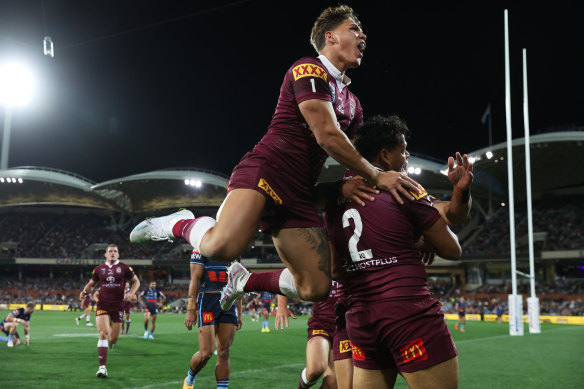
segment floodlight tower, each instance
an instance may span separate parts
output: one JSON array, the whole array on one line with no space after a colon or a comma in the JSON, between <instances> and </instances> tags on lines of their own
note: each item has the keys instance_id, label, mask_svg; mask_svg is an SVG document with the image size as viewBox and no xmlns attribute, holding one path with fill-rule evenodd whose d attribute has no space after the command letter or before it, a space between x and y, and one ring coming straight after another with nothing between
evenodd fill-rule
<instances>
[{"instance_id":1,"label":"floodlight tower","mask_svg":"<svg viewBox=\"0 0 584 389\"><path fill-rule=\"evenodd\" d=\"M33 81L30 72L23 66L16 64L7 64L0 67L0 104L5 104L4 129L2 141L2 149L0 159L0 170L6 170L8 167L8 161L10 136L12 117L12 108L15 106L26 106L30 100L32 93Z\"/></svg>"}]
</instances>

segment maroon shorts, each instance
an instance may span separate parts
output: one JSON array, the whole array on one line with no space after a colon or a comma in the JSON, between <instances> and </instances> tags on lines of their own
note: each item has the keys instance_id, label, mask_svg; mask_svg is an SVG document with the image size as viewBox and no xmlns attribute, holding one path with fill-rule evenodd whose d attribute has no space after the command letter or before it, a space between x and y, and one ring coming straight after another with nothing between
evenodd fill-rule
<instances>
[{"instance_id":1,"label":"maroon shorts","mask_svg":"<svg viewBox=\"0 0 584 389\"><path fill-rule=\"evenodd\" d=\"M346 329L346 325L345 314L348 308L346 304L341 302L338 302L335 307L336 322L336 326L335 333L333 341L333 359L334 361L352 358L352 350L350 340Z\"/></svg>"},{"instance_id":2,"label":"maroon shorts","mask_svg":"<svg viewBox=\"0 0 584 389\"><path fill-rule=\"evenodd\" d=\"M122 310L127 313L129 313L134 304L131 302L123 301L121 304Z\"/></svg>"},{"instance_id":3,"label":"maroon shorts","mask_svg":"<svg viewBox=\"0 0 584 389\"><path fill-rule=\"evenodd\" d=\"M90 306L91 300L84 300L83 302L82 309L84 310L88 308Z\"/></svg>"},{"instance_id":4,"label":"maroon shorts","mask_svg":"<svg viewBox=\"0 0 584 389\"><path fill-rule=\"evenodd\" d=\"M309 340L317 336L321 336L326 338L332 344L335 332L335 322L334 317L330 317L312 316L308 321L308 338Z\"/></svg>"},{"instance_id":5,"label":"maroon shorts","mask_svg":"<svg viewBox=\"0 0 584 389\"><path fill-rule=\"evenodd\" d=\"M235 189L252 189L266 197L266 212L260 220L260 229L265 232L272 230L288 228L322 227L322 221L318 216L313 204L313 186L308 183L300 183L295 180L291 180L289 175L266 157L252 153L247 153L233 171L229 182L228 191Z\"/></svg>"},{"instance_id":6,"label":"maroon shorts","mask_svg":"<svg viewBox=\"0 0 584 389\"><path fill-rule=\"evenodd\" d=\"M98 303L96 312L96 316L106 315L110 315L110 320L114 323L121 323L123 320L123 310L119 307L111 308L113 307L100 307Z\"/></svg>"},{"instance_id":7,"label":"maroon shorts","mask_svg":"<svg viewBox=\"0 0 584 389\"><path fill-rule=\"evenodd\" d=\"M365 369L378 370L392 368L408 373L424 369L451 359L458 354L440 308L439 301L428 296L407 299L395 300L383 300L350 308L346 315L347 325L347 331L351 340L354 366Z\"/></svg>"}]
</instances>

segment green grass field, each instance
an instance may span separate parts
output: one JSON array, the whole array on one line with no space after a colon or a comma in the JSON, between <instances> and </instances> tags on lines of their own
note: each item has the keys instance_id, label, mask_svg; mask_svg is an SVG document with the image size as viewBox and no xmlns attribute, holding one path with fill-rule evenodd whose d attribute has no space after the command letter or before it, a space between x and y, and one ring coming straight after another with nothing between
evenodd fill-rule
<instances>
[{"instance_id":1,"label":"green grass field","mask_svg":"<svg viewBox=\"0 0 584 389\"><path fill-rule=\"evenodd\" d=\"M75 326L74 319L78 313L36 311L31 321L31 347L21 346L8 349L4 343L0 343L0 354L2 362L0 380L2 388L149 388L180 388L192 354L198 348L196 331L189 332L183 325L184 315L159 314L154 342L143 340L143 314L133 313L130 335L122 336L115 348L108 353L108 379L101 380L94 377L98 367L97 348L97 331L95 327ZM584 326L544 324L540 335L526 335L522 337L509 337L508 324L468 322L466 334L453 330L454 322L448 322L459 352L460 376L460 388L584 388ZM231 353L231 388L296 388L299 375L305 364L306 324L308 317L303 317L291 322L290 328L277 332L273 330L274 317L270 318L272 333L260 333L261 323L251 321L250 317L245 315L243 328L237 333ZM214 368L215 360L214 356L197 377L196 388L215 388ZM395 388L408 388L404 380L399 377ZM4 318L9 311L0 311L0 317Z\"/></svg>"}]
</instances>

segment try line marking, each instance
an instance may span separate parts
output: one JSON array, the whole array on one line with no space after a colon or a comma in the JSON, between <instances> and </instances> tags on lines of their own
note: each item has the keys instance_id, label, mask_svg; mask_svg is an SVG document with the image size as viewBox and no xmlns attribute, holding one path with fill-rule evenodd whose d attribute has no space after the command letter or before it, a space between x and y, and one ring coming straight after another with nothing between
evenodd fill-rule
<instances>
[{"instance_id":1,"label":"try line marking","mask_svg":"<svg viewBox=\"0 0 584 389\"><path fill-rule=\"evenodd\" d=\"M294 368L298 367L305 366L305 363L297 363L295 364L291 364L259 369L252 369L230 373L230 377L242 375L246 375L252 373L259 373L271 370L277 369ZM172 381L170 382L158 383L140 387L132 387L128 389L151 389L156 388L173 385L182 384L184 380L178 381ZM215 375L211 376L197 377L197 382L202 380L206 380L210 379L215 380Z\"/></svg>"}]
</instances>

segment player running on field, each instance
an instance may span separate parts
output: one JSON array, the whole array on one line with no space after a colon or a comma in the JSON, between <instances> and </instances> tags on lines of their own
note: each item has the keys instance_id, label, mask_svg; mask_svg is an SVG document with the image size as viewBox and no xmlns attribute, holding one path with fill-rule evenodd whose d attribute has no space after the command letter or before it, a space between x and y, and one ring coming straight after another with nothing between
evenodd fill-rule
<instances>
[{"instance_id":1,"label":"player running on field","mask_svg":"<svg viewBox=\"0 0 584 389\"><path fill-rule=\"evenodd\" d=\"M318 53L318 57L305 57L295 61L285 74L278 102L268 131L251 152L247 153L233 171L229 182L228 193L215 219L208 217L195 218L191 212L185 210L163 217L146 220L136 226L129 237L134 244L183 237L203 255L213 260L232 261L244 251L260 225L262 230L271 232L275 246L286 269L249 276L244 267L236 263L229 269L229 281L222 295L222 306L227 310L236 298L249 291L264 291L312 301L325 299L330 290L330 250L323 224L314 207L316 181L326 158L330 156L380 189L391 192L398 202L403 201L398 192L411 199L407 187L416 190L415 182L404 174L394 171L383 172L376 169L357 152L350 141L362 124L363 113L359 99L349 91L350 80L345 71L360 66L366 44L366 36L354 11L348 5L325 9L314 24L311 34L312 45ZM339 185L332 185L332 192L339 192Z\"/></svg>"},{"instance_id":2,"label":"player running on field","mask_svg":"<svg viewBox=\"0 0 584 389\"><path fill-rule=\"evenodd\" d=\"M144 313L144 339L155 340L153 335L155 330L158 311L163 305L166 300L166 296L156 288L157 285L155 281L151 281L148 289L140 293L139 298L140 301L145 308ZM151 320L151 330L148 332L148 324L150 318Z\"/></svg>"},{"instance_id":3,"label":"player running on field","mask_svg":"<svg viewBox=\"0 0 584 389\"><path fill-rule=\"evenodd\" d=\"M122 301L122 307L124 314L124 319L122 325L121 333L128 335L131 321L130 315L131 317L131 310L134 305L134 300L136 300L135 294L132 297L132 301ZM130 293L130 284L126 281L124 292L125 295Z\"/></svg>"},{"instance_id":4,"label":"player running on field","mask_svg":"<svg viewBox=\"0 0 584 389\"><path fill-rule=\"evenodd\" d=\"M216 346L217 354L217 361L215 369L217 388L227 388L229 384L230 372L230 350L236 331L240 329L242 324L241 317L242 299L238 299L237 306L233 306L227 311L223 311L219 303L220 293L227 281L227 266L225 262L212 261L202 256L195 250L192 254L190 262L191 276L185 322L189 332L198 321L198 336L199 350L192 356L189 370L183 384L183 389L190 389L194 387L197 374L206 364L213 354Z\"/></svg>"},{"instance_id":5,"label":"player running on field","mask_svg":"<svg viewBox=\"0 0 584 389\"><path fill-rule=\"evenodd\" d=\"M130 301L135 294L139 287L140 283L132 268L122 262L119 261L119 253L117 245L111 244L107 247L105 255L106 262L94 268L91 279L85 286L80 294L80 300L90 294L96 284L99 283L99 298L97 303L96 322L99 335L99 340L97 344L99 359L99 368L96 374L97 378L107 378L108 374L106 366L108 349L112 347L117 342L121 329L121 325L123 318L122 301ZM124 294L124 289L126 280L131 280L132 284L131 288L128 294Z\"/></svg>"},{"instance_id":6,"label":"player running on field","mask_svg":"<svg viewBox=\"0 0 584 389\"><path fill-rule=\"evenodd\" d=\"M94 325L90 322L92 306L91 303L93 299L91 294L86 295L81 301L82 308L85 312L80 316L75 319L77 325L79 325L81 320L86 319L86 326L92 326Z\"/></svg>"}]
</instances>

